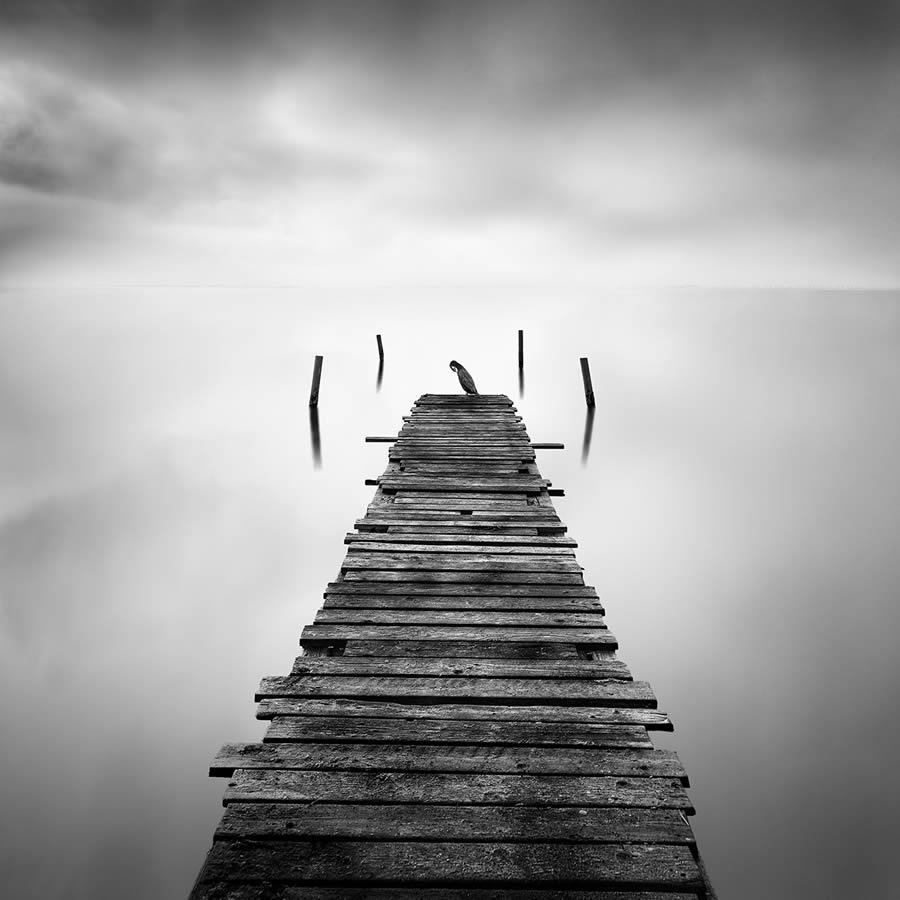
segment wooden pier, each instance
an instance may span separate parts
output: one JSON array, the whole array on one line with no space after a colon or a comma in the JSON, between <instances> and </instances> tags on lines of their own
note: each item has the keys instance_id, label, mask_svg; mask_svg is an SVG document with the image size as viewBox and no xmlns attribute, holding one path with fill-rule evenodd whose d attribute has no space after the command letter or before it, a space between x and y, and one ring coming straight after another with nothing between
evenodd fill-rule
<instances>
[{"instance_id":1,"label":"wooden pier","mask_svg":"<svg viewBox=\"0 0 900 900\"><path fill-rule=\"evenodd\" d=\"M687 896L713 898L687 817L693 814L685 773L675 753L653 748L648 731L672 729L647 683L636 680L615 653L618 643L606 627L596 590L585 585L573 548L535 463L534 448L510 400L505 395L423 395L403 425L366 516L356 521L339 577L326 587L324 606L299 638L303 651L289 674L262 679L257 717L271 721L262 743L225 745L209 771L226 778L225 811L191 896L195 900L339 900L401 898L516 900L673 900Z\"/></svg>"}]
</instances>

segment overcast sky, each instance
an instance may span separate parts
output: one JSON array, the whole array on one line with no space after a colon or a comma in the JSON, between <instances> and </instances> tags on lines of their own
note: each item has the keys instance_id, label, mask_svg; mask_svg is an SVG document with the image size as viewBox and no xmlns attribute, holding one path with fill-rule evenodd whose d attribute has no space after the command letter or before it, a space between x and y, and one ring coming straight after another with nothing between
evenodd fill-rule
<instances>
[{"instance_id":1,"label":"overcast sky","mask_svg":"<svg viewBox=\"0 0 900 900\"><path fill-rule=\"evenodd\" d=\"M892 286L898 283L900 100L900 6L892 2L481 2L165 2L8 0L0 4L0 275L2 283L269 283L483 280L645 284Z\"/></svg>"}]
</instances>

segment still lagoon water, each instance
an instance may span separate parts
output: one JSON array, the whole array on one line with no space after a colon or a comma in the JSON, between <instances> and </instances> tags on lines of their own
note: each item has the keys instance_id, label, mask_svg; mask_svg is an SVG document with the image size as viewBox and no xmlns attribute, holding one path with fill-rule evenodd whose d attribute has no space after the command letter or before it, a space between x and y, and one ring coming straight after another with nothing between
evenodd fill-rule
<instances>
[{"instance_id":1,"label":"still lagoon water","mask_svg":"<svg viewBox=\"0 0 900 900\"><path fill-rule=\"evenodd\" d=\"M654 741L678 751L691 777L695 833L722 899L889 897L900 818L897 711L900 693L900 294L772 291L534 291L433 288L347 292L281 289L132 288L96 291L0 292L0 692L4 715L0 871L15 898L185 897L211 841L225 782L206 778L206 766L222 742L259 739L252 695L260 677L289 670L302 626L311 620L344 555L342 539L373 493L363 482L384 470L387 445L363 443L366 434L393 434L419 394L459 390L448 361L456 357L473 373L481 391L514 396L533 440L565 442L565 451L539 451L541 473L567 492L555 505L579 544L578 560L606 603L608 621L635 676L650 681L677 730ZM307 403L314 354L324 355L317 450L313 446ZM578 359L589 358L598 406L587 424ZM516 336L525 331L525 376L520 397ZM383 334L386 364L379 380L375 333Z\"/></svg>"}]
</instances>

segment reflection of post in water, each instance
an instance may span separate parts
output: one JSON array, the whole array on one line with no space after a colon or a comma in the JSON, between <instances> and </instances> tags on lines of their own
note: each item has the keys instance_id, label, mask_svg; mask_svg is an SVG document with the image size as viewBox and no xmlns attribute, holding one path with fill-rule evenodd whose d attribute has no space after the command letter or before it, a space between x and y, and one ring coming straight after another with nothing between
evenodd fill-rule
<instances>
[{"instance_id":1,"label":"reflection of post in water","mask_svg":"<svg viewBox=\"0 0 900 900\"><path fill-rule=\"evenodd\" d=\"M384 369L384 360L385 359L381 358L379 364L377 376L376 387L376 392L380 391L382 385Z\"/></svg>"},{"instance_id":2,"label":"reflection of post in water","mask_svg":"<svg viewBox=\"0 0 900 900\"><path fill-rule=\"evenodd\" d=\"M318 410L316 406L309 406L309 413L310 431L313 462L315 468L320 468L322 463L321 450L321 443Z\"/></svg>"},{"instance_id":3,"label":"reflection of post in water","mask_svg":"<svg viewBox=\"0 0 900 900\"><path fill-rule=\"evenodd\" d=\"M586 411L585 424L582 453L582 463L586 464L589 456L594 420L595 410L595 406L588 406Z\"/></svg>"}]
</instances>

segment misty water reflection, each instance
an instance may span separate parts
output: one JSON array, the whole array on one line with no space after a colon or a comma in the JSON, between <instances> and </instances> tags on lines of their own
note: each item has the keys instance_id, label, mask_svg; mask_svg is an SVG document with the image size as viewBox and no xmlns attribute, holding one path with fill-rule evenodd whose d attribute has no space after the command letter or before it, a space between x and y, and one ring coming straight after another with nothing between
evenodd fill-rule
<instances>
[{"instance_id":1,"label":"misty water reflection","mask_svg":"<svg viewBox=\"0 0 900 900\"><path fill-rule=\"evenodd\" d=\"M309 413L310 434L313 465L316 470L322 466L321 440L318 406L309 406Z\"/></svg>"},{"instance_id":2,"label":"misty water reflection","mask_svg":"<svg viewBox=\"0 0 900 900\"><path fill-rule=\"evenodd\" d=\"M584 431L582 447L582 464L585 465L589 458L592 435L594 424L595 406L588 406L586 410L585 417Z\"/></svg>"}]
</instances>

